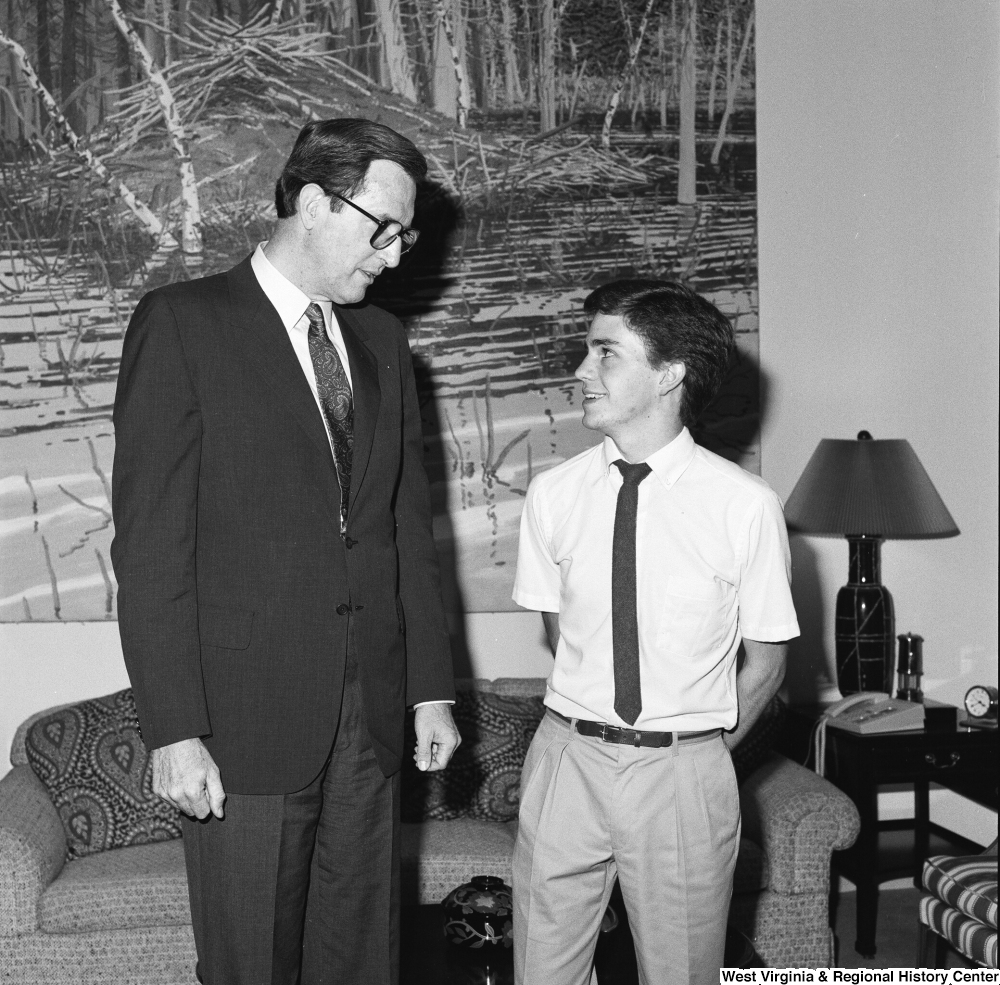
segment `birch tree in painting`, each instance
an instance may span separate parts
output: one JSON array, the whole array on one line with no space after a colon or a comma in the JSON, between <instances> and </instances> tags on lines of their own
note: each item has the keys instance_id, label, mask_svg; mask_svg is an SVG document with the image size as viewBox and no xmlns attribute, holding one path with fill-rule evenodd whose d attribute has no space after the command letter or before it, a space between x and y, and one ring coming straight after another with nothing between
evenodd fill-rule
<instances>
[{"instance_id":1,"label":"birch tree in painting","mask_svg":"<svg viewBox=\"0 0 1000 985\"><path fill-rule=\"evenodd\" d=\"M554 0L541 0L541 26L539 50L539 98L540 130L544 133L556 127L556 20Z\"/></svg>"},{"instance_id":2,"label":"birch tree in painting","mask_svg":"<svg viewBox=\"0 0 1000 985\"><path fill-rule=\"evenodd\" d=\"M400 0L375 0L375 5L385 61L387 68L388 84L393 91L409 100L416 101L417 96L412 67L407 48L406 37L400 13Z\"/></svg>"},{"instance_id":3,"label":"birch tree in painting","mask_svg":"<svg viewBox=\"0 0 1000 985\"><path fill-rule=\"evenodd\" d=\"M658 61L657 65L659 78L659 112L661 129L666 131L668 123L668 111L669 79L667 50L665 34L665 19L662 12L658 19Z\"/></svg>"},{"instance_id":4,"label":"birch tree in painting","mask_svg":"<svg viewBox=\"0 0 1000 985\"><path fill-rule=\"evenodd\" d=\"M505 92L508 107L522 104L525 98L521 83L517 54L514 42L515 24L515 16L510 0L499 0L501 14L500 19L501 45L503 61Z\"/></svg>"},{"instance_id":5,"label":"birch tree in painting","mask_svg":"<svg viewBox=\"0 0 1000 985\"><path fill-rule=\"evenodd\" d=\"M48 0L35 0L35 26L36 52L35 56L39 79L46 90L50 95L53 91L53 83L51 61L51 51L50 10Z\"/></svg>"},{"instance_id":6,"label":"birch tree in painting","mask_svg":"<svg viewBox=\"0 0 1000 985\"><path fill-rule=\"evenodd\" d=\"M460 48L453 13L457 14L458 27L462 27L460 7L457 2L446 5L445 0L435 0L438 32L435 47L434 101L436 109L457 118L460 129L465 129L470 104L467 71L464 63L463 52ZM448 63L449 55L451 66L449 72Z\"/></svg>"},{"instance_id":7,"label":"birch tree in painting","mask_svg":"<svg viewBox=\"0 0 1000 985\"><path fill-rule=\"evenodd\" d=\"M60 50L60 89L61 103L66 109L67 119L76 132L81 132L85 126L85 118L77 98L77 37L80 11L78 0L63 0L63 13Z\"/></svg>"},{"instance_id":8,"label":"birch tree in painting","mask_svg":"<svg viewBox=\"0 0 1000 985\"><path fill-rule=\"evenodd\" d=\"M725 140L728 124L731 116L734 111L736 98L742 83L742 76L748 53L754 25L754 9L750 7L739 54L736 65L728 77L726 103L711 157L711 162L714 167L718 165Z\"/></svg>"},{"instance_id":9,"label":"birch tree in painting","mask_svg":"<svg viewBox=\"0 0 1000 985\"><path fill-rule=\"evenodd\" d=\"M85 147L49 90L42 83L32 66L23 47L0 30L0 44L10 50L29 86L40 100L49 116L69 146L101 181L116 194L155 240L160 250L176 250L179 244L151 211L146 204L139 200L124 182L113 177L101 160Z\"/></svg>"},{"instance_id":10,"label":"birch tree in painting","mask_svg":"<svg viewBox=\"0 0 1000 985\"><path fill-rule=\"evenodd\" d=\"M680 66L679 105L680 112L677 203L683 205L690 205L696 203L696 82L696 36L697 0L684 0Z\"/></svg>"},{"instance_id":11,"label":"birch tree in painting","mask_svg":"<svg viewBox=\"0 0 1000 985\"><path fill-rule=\"evenodd\" d=\"M715 120L715 105L720 62L723 27L723 21L720 17L717 22L715 44L710 69L710 78L707 108L707 117L710 123Z\"/></svg>"},{"instance_id":12,"label":"birch tree in painting","mask_svg":"<svg viewBox=\"0 0 1000 985\"><path fill-rule=\"evenodd\" d=\"M610 135L613 118L618 106L623 88L633 73L643 41L649 17L657 0L647 0L638 30L632 39L627 62L615 82L604 119L601 136L601 144L605 149L610 148ZM631 27L623 7L623 15L628 31L631 32Z\"/></svg>"},{"instance_id":13,"label":"birch tree in painting","mask_svg":"<svg viewBox=\"0 0 1000 985\"><path fill-rule=\"evenodd\" d=\"M159 103L174 152L181 184L182 233L181 243L183 251L194 260L201 256L202 250L201 213L197 186L189 149L189 139L185 126L178 113L174 97L161 71L157 69L147 48L133 26L128 21L117 0L106 0L117 27L138 59Z\"/></svg>"},{"instance_id":14,"label":"birch tree in painting","mask_svg":"<svg viewBox=\"0 0 1000 985\"><path fill-rule=\"evenodd\" d=\"M350 50L356 47L359 42L359 29L357 4L352 0L329 0L324 7L329 21L329 28L335 36L332 40L340 46L345 47ZM277 12L280 8L280 4L274 8Z\"/></svg>"}]
</instances>

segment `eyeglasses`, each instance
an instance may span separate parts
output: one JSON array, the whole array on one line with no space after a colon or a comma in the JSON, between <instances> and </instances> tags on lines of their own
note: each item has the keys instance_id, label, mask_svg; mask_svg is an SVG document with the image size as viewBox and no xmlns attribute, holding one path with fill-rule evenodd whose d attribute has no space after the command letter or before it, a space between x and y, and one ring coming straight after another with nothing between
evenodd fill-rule
<instances>
[{"instance_id":1,"label":"eyeglasses","mask_svg":"<svg viewBox=\"0 0 1000 985\"><path fill-rule=\"evenodd\" d=\"M401 223L395 220L382 220L371 214L347 198L334 192L329 194L352 207L377 224L377 228L370 240L370 245L375 249L379 250L387 248L398 238L400 242L400 252L405 253L415 244L419 236L419 230L404 227Z\"/></svg>"}]
</instances>

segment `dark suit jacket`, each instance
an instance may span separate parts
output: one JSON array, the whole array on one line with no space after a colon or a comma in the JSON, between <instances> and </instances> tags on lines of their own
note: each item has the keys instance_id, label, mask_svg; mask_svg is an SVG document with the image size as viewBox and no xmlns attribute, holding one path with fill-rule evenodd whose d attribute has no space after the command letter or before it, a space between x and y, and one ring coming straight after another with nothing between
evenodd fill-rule
<instances>
[{"instance_id":1,"label":"dark suit jacket","mask_svg":"<svg viewBox=\"0 0 1000 985\"><path fill-rule=\"evenodd\" d=\"M355 442L346 546L338 527L339 484L322 417L278 315L258 284L248 259L226 274L156 289L139 302L125 337L114 414L116 438L112 499L116 533L111 552L117 578L120 634L145 742L151 749L193 736L203 736L230 793L275 794L300 790L318 774L331 748L338 720L350 625L358 662L367 721L381 769L388 776L401 765L405 705L454 696L449 644L441 601L412 363L403 329L394 317L370 305L336 310L349 355L355 402Z\"/></svg>"}]
</instances>

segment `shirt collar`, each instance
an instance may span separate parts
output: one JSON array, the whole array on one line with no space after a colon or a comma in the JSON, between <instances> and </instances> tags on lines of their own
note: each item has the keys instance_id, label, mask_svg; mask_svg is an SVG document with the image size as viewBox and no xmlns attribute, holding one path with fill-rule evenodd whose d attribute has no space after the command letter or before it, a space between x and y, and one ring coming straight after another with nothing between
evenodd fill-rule
<instances>
[{"instance_id":1,"label":"shirt collar","mask_svg":"<svg viewBox=\"0 0 1000 985\"><path fill-rule=\"evenodd\" d=\"M290 281L269 261L264 252L267 241L261 241L257 246L251 259L251 266L260 286L276 310L286 330L291 331L302 318L312 300L294 284ZM325 322L328 327L331 323L332 302L328 300L315 301L324 313Z\"/></svg>"},{"instance_id":2,"label":"shirt collar","mask_svg":"<svg viewBox=\"0 0 1000 985\"><path fill-rule=\"evenodd\" d=\"M679 479L693 459L697 447L688 429L684 427L678 435L667 444L656 451L645 460L654 474L665 487L669 488ZM603 460L605 475L621 477L613 462L624 457L611 437L606 436L603 445Z\"/></svg>"}]
</instances>

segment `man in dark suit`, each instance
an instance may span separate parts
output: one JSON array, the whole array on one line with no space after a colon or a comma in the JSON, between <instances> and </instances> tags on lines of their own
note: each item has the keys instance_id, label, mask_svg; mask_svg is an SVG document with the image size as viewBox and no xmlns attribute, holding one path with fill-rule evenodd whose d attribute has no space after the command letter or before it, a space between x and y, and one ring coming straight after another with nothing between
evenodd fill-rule
<instances>
[{"instance_id":1,"label":"man in dark suit","mask_svg":"<svg viewBox=\"0 0 1000 985\"><path fill-rule=\"evenodd\" d=\"M452 722L453 677L434 546L417 398L407 340L397 319L362 302L369 284L417 239L411 228L416 186L427 166L414 144L386 127L363 120L331 120L304 127L276 185L277 227L270 241L228 273L157 289L140 300L125 337L115 408L116 448L113 487L120 632L143 735L152 757L154 790L192 818L183 835L200 974L206 985L340 982L390 985L398 977L398 794L405 706L415 706L418 768L442 769L460 740Z\"/></svg>"}]
</instances>

